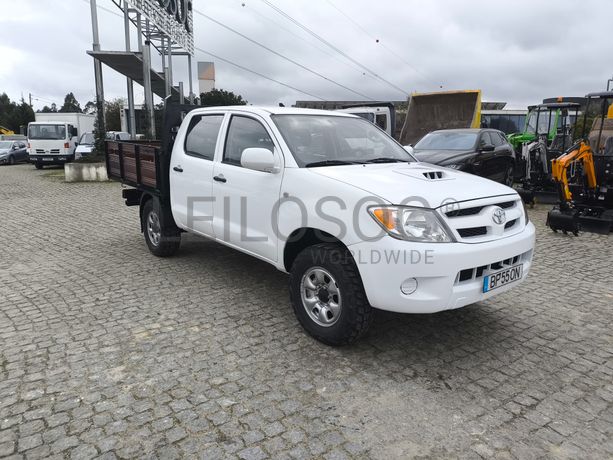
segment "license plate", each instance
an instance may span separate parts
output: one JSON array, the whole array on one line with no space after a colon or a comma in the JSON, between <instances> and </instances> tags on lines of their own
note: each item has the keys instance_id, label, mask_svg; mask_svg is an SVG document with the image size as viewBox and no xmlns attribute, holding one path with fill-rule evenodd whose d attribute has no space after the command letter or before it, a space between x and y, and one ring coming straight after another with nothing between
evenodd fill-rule
<instances>
[{"instance_id":1,"label":"license plate","mask_svg":"<svg viewBox=\"0 0 613 460\"><path fill-rule=\"evenodd\" d=\"M55 158L50 158L42 157L42 161L53 161L54 159Z\"/></svg>"},{"instance_id":2,"label":"license plate","mask_svg":"<svg viewBox=\"0 0 613 460\"><path fill-rule=\"evenodd\" d=\"M483 293L488 292L519 280L522 278L523 270L523 265L520 264L488 275L484 277L483 286Z\"/></svg>"}]
</instances>

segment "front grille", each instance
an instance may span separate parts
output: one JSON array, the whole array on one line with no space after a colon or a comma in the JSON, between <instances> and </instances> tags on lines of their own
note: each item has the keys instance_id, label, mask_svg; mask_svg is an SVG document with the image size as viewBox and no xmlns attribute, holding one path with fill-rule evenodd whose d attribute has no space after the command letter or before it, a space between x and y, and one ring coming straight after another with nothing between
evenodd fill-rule
<instances>
[{"instance_id":1,"label":"front grille","mask_svg":"<svg viewBox=\"0 0 613 460\"><path fill-rule=\"evenodd\" d=\"M529 255L530 251L501 261L494 262L490 264L466 269L459 271L457 275L455 284L458 284L482 278L487 272L500 270L506 267L509 267L517 264L524 258L523 256Z\"/></svg>"},{"instance_id":2,"label":"front grille","mask_svg":"<svg viewBox=\"0 0 613 460\"><path fill-rule=\"evenodd\" d=\"M36 149L36 153L39 154L43 154L46 152L42 149Z\"/></svg>"},{"instance_id":3,"label":"front grille","mask_svg":"<svg viewBox=\"0 0 613 460\"><path fill-rule=\"evenodd\" d=\"M487 227L481 226L483 227L476 227L459 229L457 230L459 234L462 238L468 238L472 237L481 236L487 234Z\"/></svg>"},{"instance_id":4,"label":"front grille","mask_svg":"<svg viewBox=\"0 0 613 460\"><path fill-rule=\"evenodd\" d=\"M60 150L58 149L51 149L50 152L52 154L59 154L60 152Z\"/></svg>"},{"instance_id":5,"label":"front grille","mask_svg":"<svg viewBox=\"0 0 613 460\"><path fill-rule=\"evenodd\" d=\"M505 230L510 228L514 226L517 223L518 219L514 219L509 221L505 224Z\"/></svg>"},{"instance_id":6,"label":"front grille","mask_svg":"<svg viewBox=\"0 0 613 460\"><path fill-rule=\"evenodd\" d=\"M457 217L467 216L471 215L475 215L481 212L486 206L475 206L461 209L457 209L446 212L445 215L450 218ZM514 206L515 201L506 201L508 202L495 203L492 205L486 205L489 206L497 206L503 209L508 209Z\"/></svg>"}]
</instances>

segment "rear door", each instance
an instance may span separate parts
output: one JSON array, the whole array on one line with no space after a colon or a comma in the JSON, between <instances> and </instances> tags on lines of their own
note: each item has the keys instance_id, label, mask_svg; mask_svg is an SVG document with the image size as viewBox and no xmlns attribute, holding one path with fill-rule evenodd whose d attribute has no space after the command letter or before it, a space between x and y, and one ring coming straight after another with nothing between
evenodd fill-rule
<instances>
[{"instance_id":1,"label":"rear door","mask_svg":"<svg viewBox=\"0 0 613 460\"><path fill-rule=\"evenodd\" d=\"M171 206L174 219L180 227L208 237L214 237L213 226L213 197L212 182L215 154L221 142L219 136L225 113L207 113L193 116L190 120L183 145L174 147L170 164L170 176Z\"/></svg>"},{"instance_id":2,"label":"rear door","mask_svg":"<svg viewBox=\"0 0 613 460\"><path fill-rule=\"evenodd\" d=\"M277 252L276 221L273 225L273 215L279 196L282 179L283 161L279 148L275 146L275 140L265 120L252 114L232 114L226 132L221 161L215 163L213 194L216 198L214 213L214 231L217 238L233 246L270 261L277 261ZM265 148L271 150L279 167L276 172L264 172L244 168L241 164L241 157L244 150L252 147Z\"/></svg>"}]
</instances>

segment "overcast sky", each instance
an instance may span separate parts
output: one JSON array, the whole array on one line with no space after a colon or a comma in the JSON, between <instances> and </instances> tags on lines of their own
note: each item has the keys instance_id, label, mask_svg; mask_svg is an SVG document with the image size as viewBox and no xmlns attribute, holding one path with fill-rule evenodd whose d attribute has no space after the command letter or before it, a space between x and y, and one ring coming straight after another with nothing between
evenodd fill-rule
<instances>
[{"instance_id":1,"label":"overcast sky","mask_svg":"<svg viewBox=\"0 0 613 460\"><path fill-rule=\"evenodd\" d=\"M408 0L270 0L278 7L391 84L384 83L300 29L259 0L193 0L193 7L334 81L373 99L386 100L403 100L409 92L461 89L481 89L485 101L507 101L509 108L523 108L544 98L562 95L577 96L604 89L613 72L613 41L608 34L613 6L610 0L516 0L512 2L439 0L424 1ZM5 7L0 17L0 90L14 99L33 93L35 110L54 101L59 107L66 92L73 91L82 106L95 97L92 59L86 53L92 42L89 0L20 0L11 2L10 15ZM291 64L200 16L194 15L194 45L327 100L357 100L359 96ZM216 62L216 87L237 92L253 104L292 104L297 100L313 98L248 73L222 62ZM111 0L98 0L98 5L117 14L99 9L101 47L105 50L123 50L123 25L119 10ZM104 67L105 95L107 99L126 96L125 79L111 69ZM187 81L187 64L184 57L174 60L175 81ZM136 103L143 102L143 88L135 84ZM215 60L196 50L195 61ZM153 61L159 70L159 58Z\"/></svg>"}]
</instances>

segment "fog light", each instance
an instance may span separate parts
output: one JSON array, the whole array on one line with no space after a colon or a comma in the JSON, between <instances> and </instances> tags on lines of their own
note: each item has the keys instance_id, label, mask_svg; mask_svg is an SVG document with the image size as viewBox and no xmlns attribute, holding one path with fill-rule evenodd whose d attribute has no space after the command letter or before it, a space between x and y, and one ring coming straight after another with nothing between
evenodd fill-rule
<instances>
[{"instance_id":1,"label":"fog light","mask_svg":"<svg viewBox=\"0 0 613 460\"><path fill-rule=\"evenodd\" d=\"M406 295L409 295L415 292L418 286L418 281L414 278L409 278L402 282L402 283L400 287L402 293Z\"/></svg>"}]
</instances>

